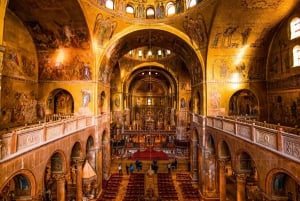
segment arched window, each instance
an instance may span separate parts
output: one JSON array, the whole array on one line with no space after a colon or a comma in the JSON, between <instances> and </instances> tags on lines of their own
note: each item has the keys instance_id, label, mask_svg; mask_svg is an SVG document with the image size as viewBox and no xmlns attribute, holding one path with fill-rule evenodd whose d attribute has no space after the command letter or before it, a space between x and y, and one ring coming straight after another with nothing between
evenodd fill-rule
<instances>
[{"instance_id":1,"label":"arched window","mask_svg":"<svg viewBox=\"0 0 300 201\"><path fill-rule=\"evenodd\" d=\"M149 19L154 19L155 15L155 12L153 7L150 7L146 9L146 18Z\"/></svg>"},{"instance_id":2,"label":"arched window","mask_svg":"<svg viewBox=\"0 0 300 201\"><path fill-rule=\"evenodd\" d=\"M170 16L174 14L175 14L176 9L174 3L172 2L168 2L166 5L166 16Z\"/></svg>"},{"instance_id":3,"label":"arched window","mask_svg":"<svg viewBox=\"0 0 300 201\"><path fill-rule=\"evenodd\" d=\"M300 66L300 46L298 45L294 47L293 50L293 64L294 68L296 66Z\"/></svg>"},{"instance_id":4,"label":"arched window","mask_svg":"<svg viewBox=\"0 0 300 201\"><path fill-rule=\"evenodd\" d=\"M187 9L192 7L196 5L197 4L197 0L186 0L186 3Z\"/></svg>"},{"instance_id":5,"label":"arched window","mask_svg":"<svg viewBox=\"0 0 300 201\"><path fill-rule=\"evenodd\" d=\"M300 36L300 18L296 17L295 19L294 17L290 23L291 39L292 39L296 38Z\"/></svg>"},{"instance_id":6,"label":"arched window","mask_svg":"<svg viewBox=\"0 0 300 201\"><path fill-rule=\"evenodd\" d=\"M126 13L133 14L134 14L134 9L131 5L127 5L126 8Z\"/></svg>"},{"instance_id":7,"label":"arched window","mask_svg":"<svg viewBox=\"0 0 300 201\"><path fill-rule=\"evenodd\" d=\"M113 0L106 0L106 5L105 3L106 8L112 9L113 11L114 7L114 3Z\"/></svg>"}]
</instances>

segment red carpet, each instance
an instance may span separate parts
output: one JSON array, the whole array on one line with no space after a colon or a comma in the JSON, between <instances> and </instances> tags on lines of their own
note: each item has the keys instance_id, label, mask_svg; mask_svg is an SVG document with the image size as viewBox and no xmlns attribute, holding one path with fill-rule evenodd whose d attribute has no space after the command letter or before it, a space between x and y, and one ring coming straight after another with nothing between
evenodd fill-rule
<instances>
[{"instance_id":1,"label":"red carpet","mask_svg":"<svg viewBox=\"0 0 300 201\"><path fill-rule=\"evenodd\" d=\"M144 151L138 151L133 154L132 157L133 160L167 160L169 159L167 154L162 151L156 151L151 147L149 148L148 148Z\"/></svg>"}]
</instances>

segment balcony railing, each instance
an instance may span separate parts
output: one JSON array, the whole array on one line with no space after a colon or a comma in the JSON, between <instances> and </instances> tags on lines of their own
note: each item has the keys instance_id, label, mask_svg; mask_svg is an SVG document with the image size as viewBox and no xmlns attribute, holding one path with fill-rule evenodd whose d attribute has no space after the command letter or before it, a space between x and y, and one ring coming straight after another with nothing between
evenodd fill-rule
<instances>
[{"instance_id":1,"label":"balcony railing","mask_svg":"<svg viewBox=\"0 0 300 201\"><path fill-rule=\"evenodd\" d=\"M69 116L65 118L54 117L55 119L43 123L39 122L39 123L11 129L0 135L0 162L3 162L12 158L16 157L25 152L41 146L52 141L59 139L64 136L69 135L73 133L94 125L94 117L90 116Z\"/></svg>"},{"instance_id":2,"label":"balcony railing","mask_svg":"<svg viewBox=\"0 0 300 201\"><path fill-rule=\"evenodd\" d=\"M206 127L209 127L220 130L228 134L242 139L281 155L282 156L288 158L297 162L300 162L300 136L294 133L290 132L296 130L293 128L285 127L278 125L273 124L269 124L265 122L260 122L249 120L234 119L223 117L213 117L209 116L205 118L199 116L192 118L198 122L205 122Z\"/></svg>"},{"instance_id":3,"label":"balcony railing","mask_svg":"<svg viewBox=\"0 0 300 201\"><path fill-rule=\"evenodd\" d=\"M228 134L242 139L251 143L269 150L300 163L300 135L292 133L293 128L285 127L279 125L269 124L262 122L247 121L238 119L234 119L222 117L203 117L194 115L192 119L194 123L204 126L220 130ZM92 116L71 116L68 118L58 119L54 121L16 128L8 131L0 135L0 163L18 156L23 153L39 147L45 144L59 139L64 136L66 136L83 129L95 125L96 117ZM127 131L126 134L132 134L136 131ZM171 131L163 131L162 133L167 133Z\"/></svg>"}]
</instances>

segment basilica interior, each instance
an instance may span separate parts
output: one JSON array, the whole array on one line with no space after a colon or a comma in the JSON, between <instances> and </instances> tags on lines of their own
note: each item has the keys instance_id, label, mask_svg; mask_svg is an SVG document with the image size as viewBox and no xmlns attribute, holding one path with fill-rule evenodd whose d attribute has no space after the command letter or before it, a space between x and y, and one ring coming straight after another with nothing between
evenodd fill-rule
<instances>
[{"instance_id":1,"label":"basilica interior","mask_svg":"<svg viewBox=\"0 0 300 201\"><path fill-rule=\"evenodd\" d=\"M7 201L148 201L300 201L300 9L300 0L59 0L0 0L0 200Z\"/></svg>"}]
</instances>

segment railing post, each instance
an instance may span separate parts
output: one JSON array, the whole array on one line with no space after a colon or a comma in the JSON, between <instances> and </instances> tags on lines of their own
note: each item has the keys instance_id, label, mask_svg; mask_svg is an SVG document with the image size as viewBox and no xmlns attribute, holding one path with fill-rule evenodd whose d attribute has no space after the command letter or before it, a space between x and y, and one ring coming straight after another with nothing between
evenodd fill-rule
<instances>
[{"instance_id":1,"label":"railing post","mask_svg":"<svg viewBox=\"0 0 300 201\"><path fill-rule=\"evenodd\" d=\"M12 152L10 154L16 153L17 151L17 142L18 138L17 140L17 135L16 131L13 131L12 135L11 144L11 148L10 152Z\"/></svg>"},{"instance_id":2,"label":"railing post","mask_svg":"<svg viewBox=\"0 0 300 201\"><path fill-rule=\"evenodd\" d=\"M46 142L47 140L47 135L46 122L43 126L43 142Z\"/></svg>"},{"instance_id":3,"label":"railing post","mask_svg":"<svg viewBox=\"0 0 300 201\"><path fill-rule=\"evenodd\" d=\"M277 139L277 150L281 152L282 152L282 146L283 148L282 143L282 129L283 131L282 127L280 127L278 128Z\"/></svg>"},{"instance_id":4,"label":"railing post","mask_svg":"<svg viewBox=\"0 0 300 201\"><path fill-rule=\"evenodd\" d=\"M255 127L255 123L252 123L251 128L251 140L255 143L256 142L256 138L254 137L256 137L255 134L256 131Z\"/></svg>"},{"instance_id":5,"label":"railing post","mask_svg":"<svg viewBox=\"0 0 300 201\"><path fill-rule=\"evenodd\" d=\"M222 128L220 129L224 130L224 119L225 119L223 115L222 118L222 122L221 120Z\"/></svg>"},{"instance_id":6,"label":"railing post","mask_svg":"<svg viewBox=\"0 0 300 201\"><path fill-rule=\"evenodd\" d=\"M76 131L78 128L78 121L79 121L77 116L76 121Z\"/></svg>"},{"instance_id":7,"label":"railing post","mask_svg":"<svg viewBox=\"0 0 300 201\"><path fill-rule=\"evenodd\" d=\"M63 120L62 127L62 133L64 136L65 132L66 124L65 120Z\"/></svg>"},{"instance_id":8,"label":"railing post","mask_svg":"<svg viewBox=\"0 0 300 201\"><path fill-rule=\"evenodd\" d=\"M238 121L239 120L235 119L234 126L234 134L237 135L238 129Z\"/></svg>"}]
</instances>

